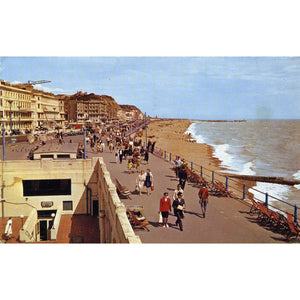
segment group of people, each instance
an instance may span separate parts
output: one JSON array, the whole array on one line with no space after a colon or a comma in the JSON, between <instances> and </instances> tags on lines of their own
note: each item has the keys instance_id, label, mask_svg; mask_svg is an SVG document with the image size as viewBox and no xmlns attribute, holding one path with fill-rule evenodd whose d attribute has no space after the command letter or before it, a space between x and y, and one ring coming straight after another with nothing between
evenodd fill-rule
<instances>
[{"instance_id":1,"label":"group of people","mask_svg":"<svg viewBox=\"0 0 300 300\"><path fill-rule=\"evenodd\" d=\"M145 185L147 192L148 197L150 194L150 189L153 190L154 188L153 179L153 175L150 170L149 168L148 168L145 173L142 169L136 180L136 190L140 196Z\"/></svg>"},{"instance_id":2,"label":"group of people","mask_svg":"<svg viewBox=\"0 0 300 300\"><path fill-rule=\"evenodd\" d=\"M148 196L154 188L153 175L149 168L145 171L141 169L142 159L148 165L149 153L153 153L155 144L155 142L148 141L146 149L141 145L140 141L127 139L117 136L114 145L114 151L116 162L122 164L122 160L127 160L128 174L138 172L138 175L136 179L136 190L140 196L145 188ZM186 203L184 199L184 191L187 179L187 172L186 170L187 164L183 158L178 157L174 160L176 176L179 179L177 187L174 191L172 197L172 202L169 196L168 192L164 192L159 204L159 209L162 219L162 226L165 228L169 227L168 221L169 213L173 210L174 215L176 218L175 225L179 227L180 231L183 231L184 210L186 209ZM202 212L202 217L205 218L209 195L208 189L205 187L201 187L198 192L199 202ZM113 141L112 136L107 141L108 145L112 145Z\"/></svg>"},{"instance_id":3,"label":"group of people","mask_svg":"<svg viewBox=\"0 0 300 300\"><path fill-rule=\"evenodd\" d=\"M173 200L172 204L167 192L164 192L163 196L160 200L159 209L159 213L161 214L163 227L165 228L169 227L168 222L169 213L173 208L176 218L175 225L179 227L180 231L183 231L183 225L182 220L184 217L184 212L186 205L184 198L184 191L181 185L179 183L173 194ZM201 187L198 192L199 202L202 210L202 214L203 218L205 218L207 203L208 205L209 192L206 187Z\"/></svg>"}]
</instances>

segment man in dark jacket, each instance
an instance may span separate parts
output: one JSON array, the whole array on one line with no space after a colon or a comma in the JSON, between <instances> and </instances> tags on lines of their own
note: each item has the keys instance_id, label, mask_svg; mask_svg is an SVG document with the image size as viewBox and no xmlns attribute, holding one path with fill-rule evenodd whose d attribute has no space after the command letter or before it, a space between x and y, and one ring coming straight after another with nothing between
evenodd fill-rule
<instances>
[{"instance_id":1,"label":"man in dark jacket","mask_svg":"<svg viewBox=\"0 0 300 300\"><path fill-rule=\"evenodd\" d=\"M186 169L184 165L183 164L180 168L178 175L179 179L179 183L181 186L184 191L186 181L187 179L187 174Z\"/></svg>"},{"instance_id":2,"label":"man in dark jacket","mask_svg":"<svg viewBox=\"0 0 300 300\"><path fill-rule=\"evenodd\" d=\"M172 206L174 210L174 214L177 218L176 222L175 223L176 226L179 225L180 230L183 231L183 227L182 220L184 217L183 213L183 209L185 209L185 202L183 198L182 199L182 194L183 193L179 192L177 198L173 201Z\"/></svg>"}]
</instances>

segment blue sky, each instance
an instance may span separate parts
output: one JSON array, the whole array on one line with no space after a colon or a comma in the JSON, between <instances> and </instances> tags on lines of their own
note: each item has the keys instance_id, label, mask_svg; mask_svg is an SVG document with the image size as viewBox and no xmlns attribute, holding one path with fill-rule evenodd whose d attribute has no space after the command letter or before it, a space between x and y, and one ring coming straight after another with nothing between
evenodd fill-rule
<instances>
[{"instance_id":1,"label":"blue sky","mask_svg":"<svg viewBox=\"0 0 300 300\"><path fill-rule=\"evenodd\" d=\"M200 119L300 119L300 57L187 57L99 57L95 56L89 57L47 57L43 56L31 57L9 57L0 57L0 78L10 82L26 82L30 80L48 80L52 82L36 87L57 94L63 93L71 94L81 91L90 93L111 95L119 104L128 104L135 105L148 115L162 117Z\"/></svg>"}]
</instances>

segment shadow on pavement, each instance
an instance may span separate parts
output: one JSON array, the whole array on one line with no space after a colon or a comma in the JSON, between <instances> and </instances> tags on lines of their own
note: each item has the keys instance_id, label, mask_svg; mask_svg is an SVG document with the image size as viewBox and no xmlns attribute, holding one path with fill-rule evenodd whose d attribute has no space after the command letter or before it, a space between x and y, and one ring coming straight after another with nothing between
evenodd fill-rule
<instances>
[{"instance_id":1,"label":"shadow on pavement","mask_svg":"<svg viewBox=\"0 0 300 300\"><path fill-rule=\"evenodd\" d=\"M187 214L194 215L200 218L203 218L203 215L202 214L190 211L184 210L184 214Z\"/></svg>"}]
</instances>

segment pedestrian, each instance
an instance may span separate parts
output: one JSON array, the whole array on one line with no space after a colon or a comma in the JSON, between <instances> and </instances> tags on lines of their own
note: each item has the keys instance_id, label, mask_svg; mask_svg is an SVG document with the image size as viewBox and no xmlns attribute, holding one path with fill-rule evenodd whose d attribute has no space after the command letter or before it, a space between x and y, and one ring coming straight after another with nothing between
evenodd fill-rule
<instances>
[{"instance_id":1,"label":"pedestrian","mask_svg":"<svg viewBox=\"0 0 300 300\"><path fill-rule=\"evenodd\" d=\"M115 152L115 156L116 164L118 162L119 158L119 151L116 147Z\"/></svg>"},{"instance_id":2,"label":"pedestrian","mask_svg":"<svg viewBox=\"0 0 300 300\"><path fill-rule=\"evenodd\" d=\"M150 148L152 144L152 143L149 139L147 146L147 147L148 152Z\"/></svg>"},{"instance_id":3,"label":"pedestrian","mask_svg":"<svg viewBox=\"0 0 300 300\"><path fill-rule=\"evenodd\" d=\"M149 158L149 154L148 150L145 150L144 159L146 162L146 164L148 164Z\"/></svg>"},{"instance_id":4,"label":"pedestrian","mask_svg":"<svg viewBox=\"0 0 300 300\"><path fill-rule=\"evenodd\" d=\"M178 196L179 191L181 193L183 198L184 198L184 192L180 184L178 184L176 189L174 191L173 196L173 200L175 200Z\"/></svg>"},{"instance_id":5,"label":"pedestrian","mask_svg":"<svg viewBox=\"0 0 300 300\"><path fill-rule=\"evenodd\" d=\"M144 185L145 179L145 175L143 170L141 170L139 175L138 176L136 180L136 189L139 193L139 195L141 195L142 189Z\"/></svg>"},{"instance_id":6,"label":"pedestrian","mask_svg":"<svg viewBox=\"0 0 300 300\"><path fill-rule=\"evenodd\" d=\"M185 208L185 202L182 196L182 193L179 192L178 195L178 197L173 201L172 206L174 210L174 214L177 218L177 219L175 223L176 226L179 225L180 230L183 231L183 227L182 220L184 218L183 211Z\"/></svg>"},{"instance_id":7,"label":"pedestrian","mask_svg":"<svg viewBox=\"0 0 300 300\"><path fill-rule=\"evenodd\" d=\"M163 227L169 227L168 225L168 221L169 211L171 211L171 201L169 197L167 192L165 192L160 200L160 208L159 210L162 215L163 225Z\"/></svg>"},{"instance_id":8,"label":"pedestrian","mask_svg":"<svg viewBox=\"0 0 300 300\"><path fill-rule=\"evenodd\" d=\"M7 238L11 238L10 237L12 234L12 219L10 216L6 224L5 231L4 233Z\"/></svg>"},{"instance_id":9,"label":"pedestrian","mask_svg":"<svg viewBox=\"0 0 300 300\"><path fill-rule=\"evenodd\" d=\"M119 151L119 161L121 165L122 163L123 155L123 151L121 148Z\"/></svg>"},{"instance_id":10,"label":"pedestrian","mask_svg":"<svg viewBox=\"0 0 300 300\"><path fill-rule=\"evenodd\" d=\"M133 165L132 159L128 159L128 164L127 162L128 170L129 174L131 174Z\"/></svg>"},{"instance_id":11,"label":"pedestrian","mask_svg":"<svg viewBox=\"0 0 300 300\"><path fill-rule=\"evenodd\" d=\"M154 141L151 146L151 153L153 154L155 146L156 141Z\"/></svg>"},{"instance_id":12,"label":"pedestrian","mask_svg":"<svg viewBox=\"0 0 300 300\"><path fill-rule=\"evenodd\" d=\"M147 194L149 197L150 193L150 189L153 185L153 176L150 170L151 169L147 169L146 171L145 178L145 185L147 189Z\"/></svg>"},{"instance_id":13,"label":"pedestrian","mask_svg":"<svg viewBox=\"0 0 300 300\"><path fill-rule=\"evenodd\" d=\"M180 166L182 165L182 162L179 156L178 156L174 162L175 166L175 169L176 177L178 177L179 173Z\"/></svg>"},{"instance_id":14,"label":"pedestrian","mask_svg":"<svg viewBox=\"0 0 300 300\"><path fill-rule=\"evenodd\" d=\"M186 167L183 165L181 165L178 176L179 176L179 183L181 186L183 190L184 190L187 178L187 176Z\"/></svg>"},{"instance_id":15,"label":"pedestrian","mask_svg":"<svg viewBox=\"0 0 300 300\"><path fill-rule=\"evenodd\" d=\"M114 147L112 142L110 140L109 147L109 151L112 152Z\"/></svg>"},{"instance_id":16,"label":"pedestrian","mask_svg":"<svg viewBox=\"0 0 300 300\"><path fill-rule=\"evenodd\" d=\"M94 140L91 140L90 145L91 151L94 152L94 148L95 144Z\"/></svg>"},{"instance_id":17,"label":"pedestrian","mask_svg":"<svg viewBox=\"0 0 300 300\"><path fill-rule=\"evenodd\" d=\"M206 209L208 202L209 193L208 189L205 186L200 188L198 193L199 199L199 203L200 203L203 215L203 219L204 217L205 219Z\"/></svg>"}]
</instances>

